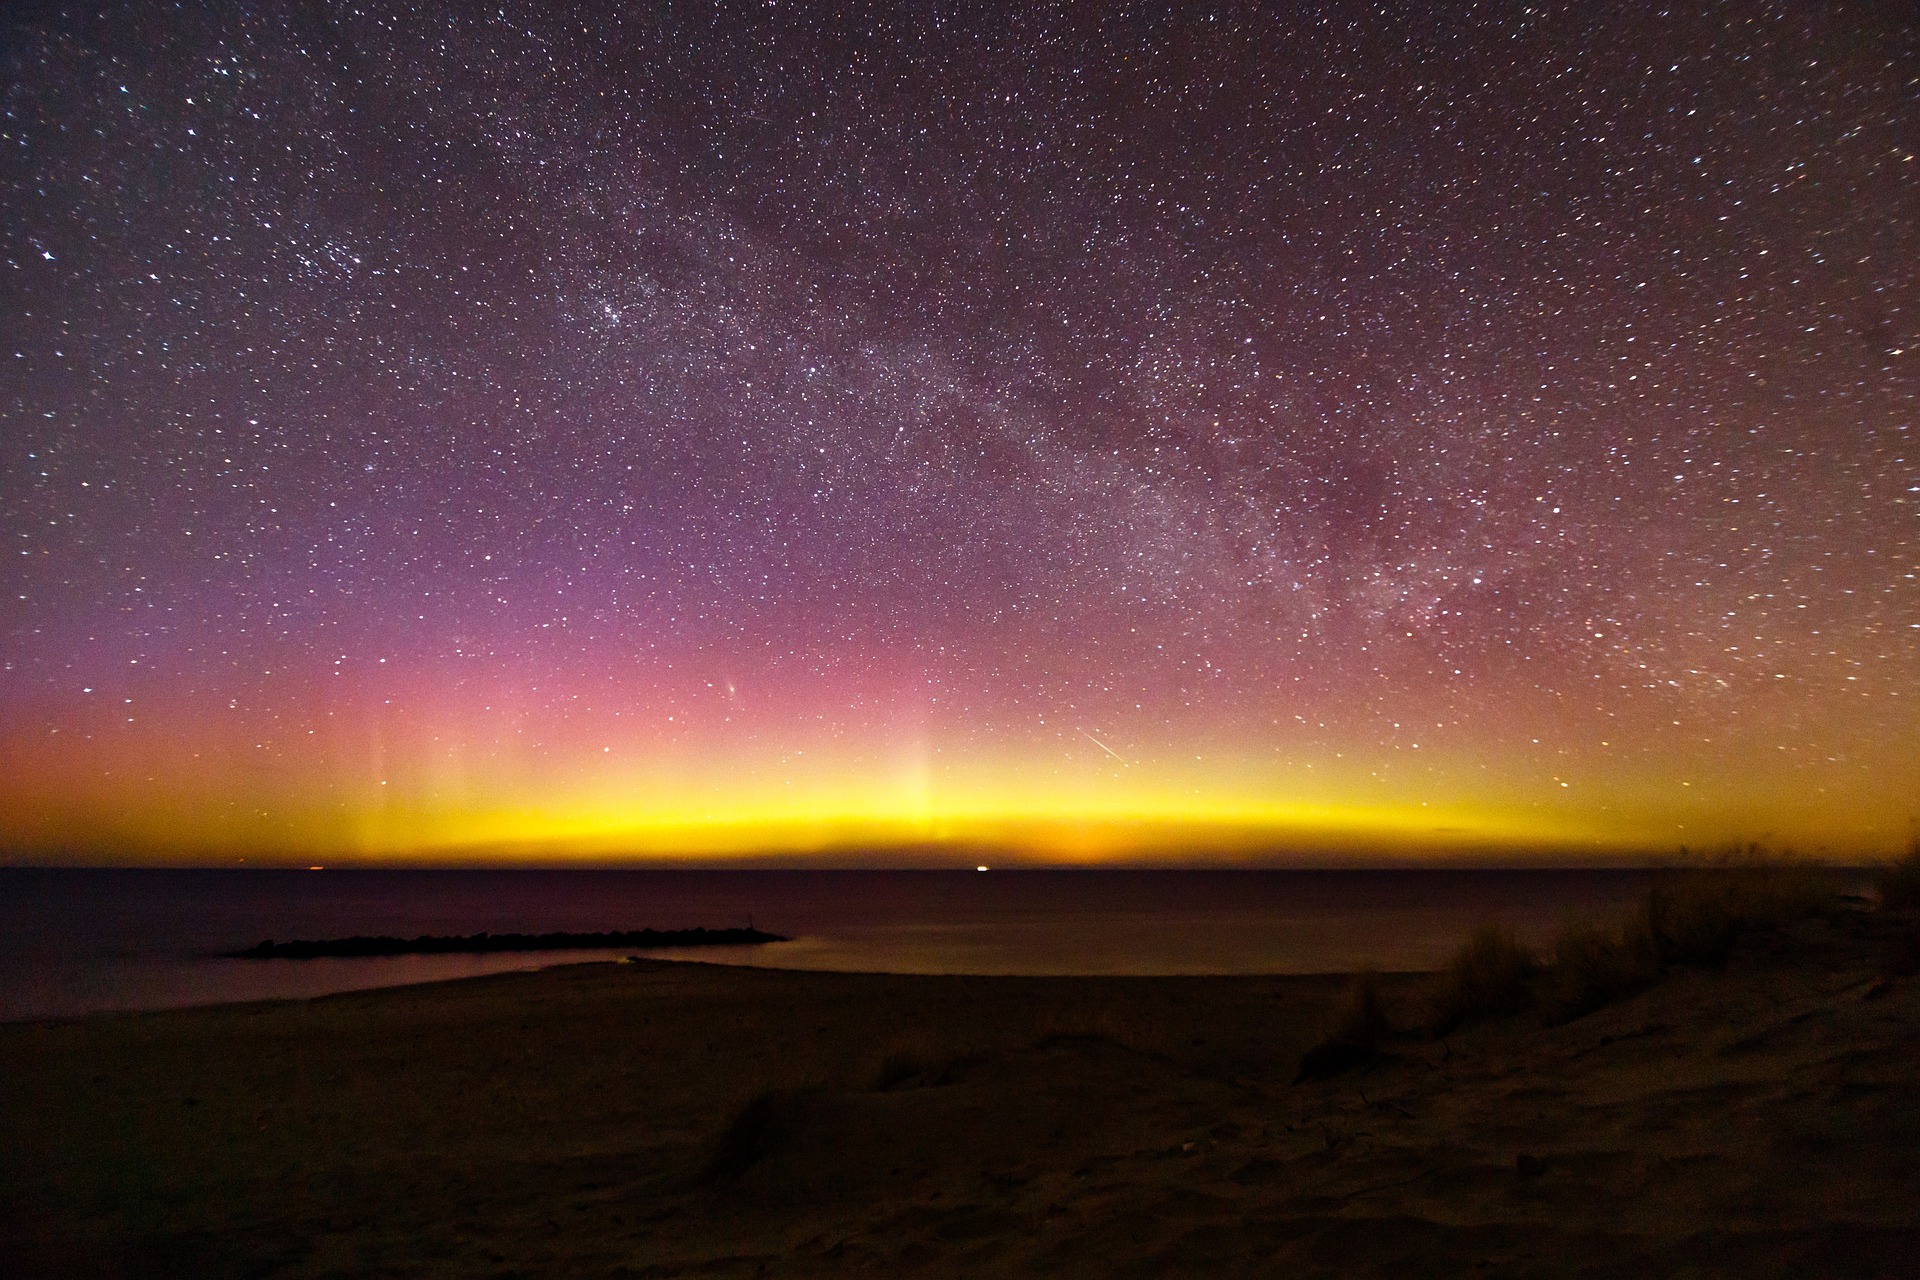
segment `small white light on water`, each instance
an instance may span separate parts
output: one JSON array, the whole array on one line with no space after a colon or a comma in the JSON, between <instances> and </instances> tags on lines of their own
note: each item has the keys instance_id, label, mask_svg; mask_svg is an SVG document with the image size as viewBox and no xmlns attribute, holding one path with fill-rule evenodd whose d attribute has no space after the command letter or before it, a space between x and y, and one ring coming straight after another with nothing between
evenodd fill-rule
<instances>
[{"instance_id":1,"label":"small white light on water","mask_svg":"<svg viewBox=\"0 0 1920 1280\"><path fill-rule=\"evenodd\" d=\"M985 872L990 869L987 865L984 864L976 866L976 871L981 872Z\"/></svg>"}]
</instances>

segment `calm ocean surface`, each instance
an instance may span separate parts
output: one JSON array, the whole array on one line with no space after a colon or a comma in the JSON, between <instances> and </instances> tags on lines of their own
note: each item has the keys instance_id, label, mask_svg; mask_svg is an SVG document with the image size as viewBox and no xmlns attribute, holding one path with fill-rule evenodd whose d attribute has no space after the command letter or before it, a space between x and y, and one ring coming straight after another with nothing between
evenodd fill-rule
<instances>
[{"instance_id":1,"label":"calm ocean surface","mask_svg":"<svg viewBox=\"0 0 1920 1280\"><path fill-rule=\"evenodd\" d=\"M176 871L0 869L0 1020L320 994L608 957L625 951L262 961L223 959L220 954L269 938L608 930L754 924L794 940L755 948L708 948L676 954L714 962L822 970L1010 974L1209 974L1435 968L1476 922L1497 918L1541 939L1567 917L1616 914L1644 889L1648 873L1627 871L410 871Z\"/></svg>"}]
</instances>

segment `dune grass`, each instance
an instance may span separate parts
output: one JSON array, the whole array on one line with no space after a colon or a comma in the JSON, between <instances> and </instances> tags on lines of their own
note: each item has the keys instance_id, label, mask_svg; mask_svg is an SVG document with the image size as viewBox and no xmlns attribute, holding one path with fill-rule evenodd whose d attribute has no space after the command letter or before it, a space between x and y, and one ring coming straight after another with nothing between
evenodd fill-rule
<instances>
[{"instance_id":1,"label":"dune grass","mask_svg":"<svg viewBox=\"0 0 1920 1280\"><path fill-rule=\"evenodd\" d=\"M1539 959L1512 929L1494 922L1478 926L1441 972L1432 1021L1434 1033L1442 1034L1472 1023L1519 1013L1536 1003L1535 978L1541 969Z\"/></svg>"},{"instance_id":2,"label":"dune grass","mask_svg":"<svg viewBox=\"0 0 1920 1280\"><path fill-rule=\"evenodd\" d=\"M1613 928L1570 922L1563 926L1553 943L1550 960L1540 978L1539 1002L1549 1022L1569 1021L1595 1011L1652 985L1661 974L1660 955L1643 912L1639 912Z\"/></svg>"},{"instance_id":3,"label":"dune grass","mask_svg":"<svg viewBox=\"0 0 1920 1280\"><path fill-rule=\"evenodd\" d=\"M788 1144L809 1100L818 1089L769 1087L758 1092L739 1108L712 1144L700 1180L712 1184L729 1184L735 1182L751 1167Z\"/></svg>"},{"instance_id":4,"label":"dune grass","mask_svg":"<svg viewBox=\"0 0 1920 1280\"><path fill-rule=\"evenodd\" d=\"M1341 1003L1336 1007L1327 1033L1305 1053L1295 1077L1295 1083L1331 1077L1370 1063L1379 1057L1383 1043L1392 1030L1382 1002L1378 974L1371 970L1364 970L1354 976Z\"/></svg>"},{"instance_id":5,"label":"dune grass","mask_svg":"<svg viewBox=\"0 0 1920 1280\"><path fill-rule=\"evenodd\" d=\"M1903 856L1881 868L1876 878L1882 909L1898 911L1910 910L1920 906L1920 836L1916 836Z\"/></svg>"},{"instance_id":6,"label":"dune grass","mask_svg":"<svg viewBox=\"0 0 1920 1280\"><path fill-rule=\"evenodd\" d=\"M1537 957L1512 931L1498 925L1484 925L1467 940L1440 975L1430 1027L1437 1036L1477 1022L1537 1009L1550 1024L1585 1016L1648 987L1674 966L1724 966L1742 932L1756 926L1777 925L1820 912L1829 897L1813 870L1748 854L1743 860L1664 874L1655 879L1643 901L1625 920L1610 926L1569 921L1558 933L1546 958ZM1915 893L1920 895L1920 856L1914 856L1909 872Z\"/></svg>"},{"instance_id":7,"label":"dune grass","mask_svg":"<svg viewBox=\"0 0 1920 1280\"><path fill-rule=\"evenodd\" d=\"M1826 899L1822 887L1810 870L1778 863L1753 863L1739 866L1676 873L1656 879L1642 908L1645 932L1663 965L1723 965L1741 931L1755 925L1771 925L1815 913Z\"/></svg>"}]
</instances>

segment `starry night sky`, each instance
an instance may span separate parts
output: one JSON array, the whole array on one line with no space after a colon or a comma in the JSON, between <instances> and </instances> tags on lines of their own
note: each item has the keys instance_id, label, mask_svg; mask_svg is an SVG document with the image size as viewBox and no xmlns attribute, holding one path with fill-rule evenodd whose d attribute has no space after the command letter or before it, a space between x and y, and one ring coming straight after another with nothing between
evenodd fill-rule
<instances>
[{"instance_id":1,"label":"starry night sky","mask_svg":"<svg viewBox=\"0 0 1920 1280\"><path fill-rule=\"evenodd\" d=\"M1920 29L1905 6L1808 3L1104 6L449 4L13 6L7 22L0 148L0 842L18 858L597 857L997 840L1041 856L1596 854L1750 840L1846 855L1903 844L1920 799Z\"/></svg>"}]
</instances>

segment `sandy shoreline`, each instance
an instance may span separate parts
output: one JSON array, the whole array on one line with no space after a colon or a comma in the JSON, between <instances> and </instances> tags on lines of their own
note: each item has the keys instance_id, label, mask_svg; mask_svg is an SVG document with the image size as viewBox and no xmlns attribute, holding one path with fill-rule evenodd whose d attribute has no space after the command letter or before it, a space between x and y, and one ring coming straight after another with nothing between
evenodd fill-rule
<instances>
[{"instance_id":1,"label":"sandy shoreline","mask_svg":"<svg viewBox=\"0 0 1920 1280\"><path fill-rule=\"evenodd\" d=\"M0 1026L0 1248L28 1275L898 1275L1902 1274L1920 1252L1920 980L1884 976L1901 922L1854 913L1750 940L1725 972L1681 971L1633 999L1557 1028L1524 1017L1431 1040L1409 1035L1363 1073L1296 1087L1292 1073L1345 985L1340 977L1020 978L854 975L651 961L558 968L314 999ZM1416 1022L1424 978L1387 978L1389 1009Z\"/></svg>"}]
</instances>

